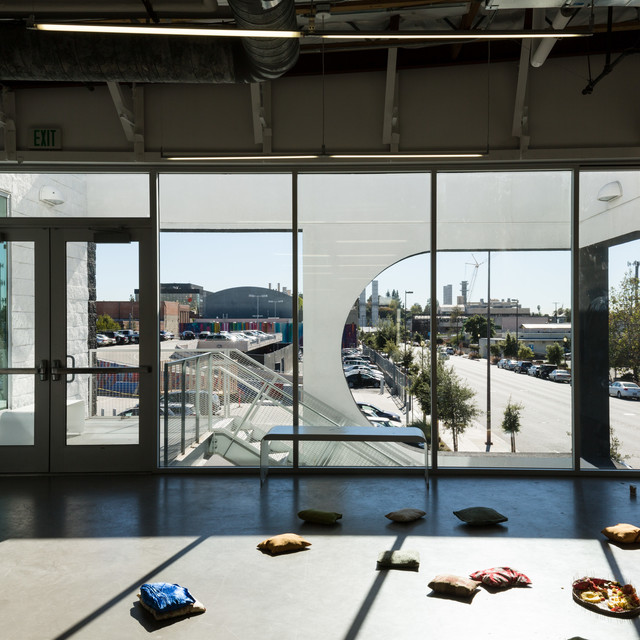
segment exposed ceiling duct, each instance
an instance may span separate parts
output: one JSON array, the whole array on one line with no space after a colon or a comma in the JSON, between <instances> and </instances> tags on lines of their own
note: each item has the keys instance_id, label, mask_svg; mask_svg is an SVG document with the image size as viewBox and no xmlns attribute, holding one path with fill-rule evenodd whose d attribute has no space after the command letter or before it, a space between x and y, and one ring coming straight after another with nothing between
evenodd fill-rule
<instances>
[{"instance_id":1,"label":"exposed ceiling duct","mask_svg":"<svg viewBox=\"0 0 640 640\"><path fill-rule=\"evenodd\" d=\"M280 77L296 64L299 53L299 41L281 38L265 39L243 38L240 42L221 39L190 37L178 38L151 36L51 33L35 32L22 25L0 26L0 81L103 82L107 81L155 83L243 83L270 80ZM228 0L239 27L281 30L296 28L294 0L282 0L270 3L266 8L260 0Z\"/></svg>"}]
</instances>

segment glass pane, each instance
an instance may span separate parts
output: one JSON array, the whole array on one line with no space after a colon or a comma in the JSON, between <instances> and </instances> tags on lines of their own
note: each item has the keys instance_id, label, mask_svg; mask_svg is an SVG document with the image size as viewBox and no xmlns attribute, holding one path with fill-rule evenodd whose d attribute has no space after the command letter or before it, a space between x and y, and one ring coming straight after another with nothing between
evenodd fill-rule
<instances>
[{"instance_id":1,"label":"glass pane","mask_svg":"<svg viewBox=\"0 0 640 640\"><path fill-rule=\"evenodd\" d=\"M292 424L292 374L294 365L292 311L291 176L282 175L174 175L160 177L161 236L160 241L160 307L161 385L160 464L168 466L258 466L260 437L273 426ZM291 444L273 443L270 456L272 464L290 464Z\"/></svg>"},{"instance_id":2,"label":"glass pane","mask_svg":"<svg viewBox=\"0 0 640 640\"><path fill-rule=\"evenodd\" d=\"M401 356L413 353L412 307L419 316L430 297L428 258L430 235L429 194L429 174L305 175L299 177L299 213L304 245L302 251L302 277L304 284L304 392L300 418L301 424L378 426L385 427L383 423L360 408L358 402L394 413L390 423L403 425L422 422L421 411L411 411L410 376L405 374ZM392 443L306 443L300 450L300 466L424 466L424 451L408 445ZM343 356L348 353L358 357L360 368L345 370ZM394 345L395 353L388 357L387 340ZM368 372L371 368L362 357L368 357L378 368ZM381 393L381 377L386 382Z\"/></svg>"},{"instance_id":3,"label":"glass pane","mask_svg":"<svg viewBox=\"0 0 640 640\"><path fill-rule=\"evenodd\" d=\"M138 244L104 244L69 242L67 248L67 365L77 367L135 367L139 365L138 341L139 321L138 303L134 296L138 286ZM139 401L138 385L139 375L136 371L109 374L77 374L67 377L67 445L137 444L139 435L138 405Z\"/></svg>"},{"instance_id":4,"label":"glass pane","mask_svg":"<svg viewBox=\"0 0 640 640\"><path fill-rule=\"evenodd\" d=\"M58 217L72 218L118 217L136 218L149 216L148 178L147 174L86 174L82 173L48 174L15 174L5 173L0 175L0 188L11 195L11 217Z\"/></svg>"},{"instance_id":5,"label":"glass pane","mask_svg":"<svg viewBox=\"0 0 640 640\"><path fill-rule=\"evenodd\" d=\"M440 437L444 444L438 456L440 467L469 467L572 468L572 438L571 387L570 383L571 307L571 264L570 260L571 176L566 172L514 172L510 173L455 173L438 175L438 291L443 292L438 314L439 340L438 407Z\"/></svg>"},{"instance_id":6,"label":"glass pane","mask_svg":"<svg viewBox=\"0 0 640 640\"><path fill-rule=\"evenodd\" d=\"M581 328L580 349L580 436L581 468L622 469L640 467L640 442L637 435L640 395L637 385L640 377L640 308L638 304L638 274L640 254L640 171L599 171L580 173L580 210L579 289Z\"/></svg>"},{"instance_id":7,"label":"glass pane","mask_svg":"<svg viewBox=\"0 0 640 640\"><path fill-rule=\"evenodd\" d=\"M1 242L0 247L0 368L33 368L35 364L35 331L34 242ZM34 445L35 378L34 374L0 374L0 445Z\"/></svg>"}]
</instances>

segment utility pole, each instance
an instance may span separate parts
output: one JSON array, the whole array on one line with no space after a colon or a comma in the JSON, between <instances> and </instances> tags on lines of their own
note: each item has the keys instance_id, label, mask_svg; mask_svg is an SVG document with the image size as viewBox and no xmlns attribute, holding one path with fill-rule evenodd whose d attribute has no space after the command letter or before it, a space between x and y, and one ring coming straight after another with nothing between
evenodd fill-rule
<instances>
[{"instance_id":1,"label":"utility pole","mask_svg":"<svg viewBox=\"0 0 640 640\"><path fill-rule=\"evenodd\" d=\"M638 300L638 281L639 273L640 261L636 260L632 262L627 262L627 266L635 266L635 280L634 284L635 288L635 303L637 306Z\"/></svg>"},{"instance_id":2,"label":"utility pole","mask_svg":"<svg viewBox=\"0 0 640 640\"><path fill-rule=\"evenodd\" d=\"M555 323L558 323L558 315L557 310L559 302L554 302L553 303L555 306L555 310L554 314L555 318Z\"/></svg>"}]
</instances>

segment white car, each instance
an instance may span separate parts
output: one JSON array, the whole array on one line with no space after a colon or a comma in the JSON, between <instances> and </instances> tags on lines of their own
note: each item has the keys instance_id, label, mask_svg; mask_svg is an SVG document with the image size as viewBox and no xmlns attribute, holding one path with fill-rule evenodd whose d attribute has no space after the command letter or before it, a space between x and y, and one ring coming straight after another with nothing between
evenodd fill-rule
<instances>
[{"instance_id":1,"label":"white car","mask_svg":"<svg viewBox=\"0 0 640 640\"><path fill-rule=\"evenodd\" d=\"M609 395L619 398L628 398L640 400L640 387L636 383L623 381L615 381L609 385Z\"/></svg>"},{"instance_id":2,"label":"white car","mask_svg":"<svg viewBox=\"0 0 640 640\"><path fill-rule=\"evenodd\" d=\"M555 382L564 382L571 383L571 375L568 371L560 369L554 369L549 375L549 379Z\"/></svg>"}]
</instances>

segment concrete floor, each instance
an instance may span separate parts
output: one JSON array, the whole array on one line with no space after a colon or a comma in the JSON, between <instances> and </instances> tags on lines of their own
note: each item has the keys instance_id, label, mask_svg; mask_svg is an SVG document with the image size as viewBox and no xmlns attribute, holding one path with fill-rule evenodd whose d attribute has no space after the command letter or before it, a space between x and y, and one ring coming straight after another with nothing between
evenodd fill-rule
<instances>
[{"instance_id":1,"label":"concrete floor","mask_svg":"<svg viewBox=\"0 0 640 640\"><path fill-rule=\"evenodd\" d=\"M586 574L640 585L640 550L610 545L600 532L603 527L620 522L640 524L639 503L630 497L628 480L583 478L432 478L429 493L420 475L325 475L293 477L273 474L261 490L257 475L213 475L0 477L0 637L6 640L178 638L264 640L393 640L401 638L483 638L623 640L640 638L640 618L617 620L587 610L571 601L571 581ZM493 566L509 566L529 575L533 586L493 594L481 588L470 602L435 597L426 584L437 574L447 572L462 575ZM136 604L138 585L152 580L184 584L207 608L206 614L158 624ZM256 550L256 544L269 535L290 531L300 533L313 544L307 551L273 558ZM508 523L488 528L469 528L454 516L451 511L475 505L491 506L509 517ZM419 572L375 571L379 551L399 548L419 551L421 560ZM298 510L309 507L343 512L341 523L332 527L304 524L295 516ZM402 507L419 507L427 512L425 519L406 525L389 522L383 514Z\"/></svg>"}]
</instances>

